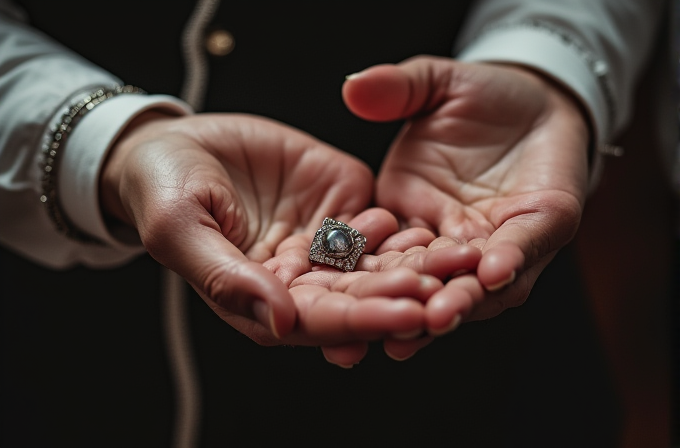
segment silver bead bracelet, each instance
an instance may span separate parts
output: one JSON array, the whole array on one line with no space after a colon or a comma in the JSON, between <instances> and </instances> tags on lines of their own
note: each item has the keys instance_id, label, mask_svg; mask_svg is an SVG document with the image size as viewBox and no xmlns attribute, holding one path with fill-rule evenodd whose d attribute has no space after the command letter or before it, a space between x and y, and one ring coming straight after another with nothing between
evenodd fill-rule
<instances>
[{"instance_id":1,"label":"silver bead bracelet","mask_svg":"<svg viewBox=\"0 0 680 448\"><path fill-rule=\"evenodd\" d=\"M59 232L72 239L91 244L102 244L99 240L83 232L74 226L63 211L59 203L56 174L61 153L70 133L83 116L100 104L108 99L121 94L145 94L143 90L137 87L128 85L106 88L99 88L68 107L68 111L63 114L60 123L50 131L51 135L43 146L40 167L42 171L42 193L39 199L45 205L50 218Z\"/></svg>"}]
</instances>

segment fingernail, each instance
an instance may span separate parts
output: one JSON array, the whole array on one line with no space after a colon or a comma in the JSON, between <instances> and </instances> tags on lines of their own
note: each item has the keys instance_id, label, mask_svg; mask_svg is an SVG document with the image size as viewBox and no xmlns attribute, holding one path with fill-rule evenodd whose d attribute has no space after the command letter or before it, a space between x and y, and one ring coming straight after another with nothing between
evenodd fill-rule
<instances>
[{"instance_id":1,"label":"fingernail","mask_svg":"<svg viewBox=\"0 0 680 448\"><path fill-rule=\"evenodd\" d=\"M440 336L450 332L456 329L460 324L462 320L462 315L458 314L454 316L449 325L440 329L429 329L429 333L434 336Z\"/></svg>"},{"instance_id":2,"label":"fingernail","mask_svg":"<svg viewBox=\"0 0 680 448\"><path fill-rule=\"evenodd\" d=\"M327 362L331 364L335 365L344 369L349 369L353 368L354 364L343 364L332 361L334 360L329 359L325 352L323 352L323 355Z\"/></svg>"},{"instance_id":3,"label":"fingernail","mask_svg":"<svg viewBox=\"0 0 680 448\"><path fill-rule=\"evenodd\" d=\"M421 329L416 329L409 331L392 333L392 337L395 339L400 340L411 340L415 339L419 336L421 335L422 331Z\"/></svg>"},{"instance_id":4,"label":"fingernail","mask_svg":"<svg viewBox=\"0 0 680 448\"><path fill-rule=\"evenodd\" d=\"M278 340L280 336L275 326L274 319L274 315L273 311L270 306L266 303L260 300L255 300L252 306L253 312L258 322L270 330Z\"/></svg>"},{"instance_id":5,"label":"fingernail","mask_svg":"<svg viewBox=\"0 0 680 448\"><path fill-rule=\"evenodd\" d=\"M416 352L410 353L409 355L400 357L395 355L391 353L387 350L385 350L385 353L392 359L399 362L404 361L412 357Z\"/></svg>"},{"instance_id":6,"label":"fingernail","mask_svg":"<svg viewBox=\"0 0 680 448\"><path fill-rule=\"evenodd\" d=\"M347 80L351 80L359 77L360 75L361 77L362 72L357 72L346 76L345 79Z\"/></svg>"},{"instance_id":7,"label":"fingernail","mask_svg":"<svg viewBox=\"0 0 680 448\"><path fill-rule=\"evenodd\" d=\"M354 365L347 365L339 364L335 364L335 365L344 369L352 369Z\"/></svg>"},{"instance_id":8,"label":"fingernail","mask_svg":"<svg viewBox=\"0 0 680 448\"><path fill-rule=\"evenodd\" d=\"M509 277L504 280L503 280L496 284L492 285L486 287L487 290L492 292L495 291L499 290L508 285L514 282L516 277L516 272L512 271Z\"/></svg>"}]
</instances>

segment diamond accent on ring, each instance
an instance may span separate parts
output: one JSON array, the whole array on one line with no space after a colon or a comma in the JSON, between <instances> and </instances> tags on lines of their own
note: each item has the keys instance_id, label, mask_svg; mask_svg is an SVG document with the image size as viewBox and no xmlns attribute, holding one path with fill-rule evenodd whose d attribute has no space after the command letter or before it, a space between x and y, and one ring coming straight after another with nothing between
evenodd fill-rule
<instances>
[{"instance_id":1,"label":"diamond accent on ring","mask_svg":"<svg viewBox=\"0 0 680 448\"><path fill-rule=\"evenodd\" d=\"M365 236L345 223L326 217L324 220L321 228L317 230L311 245L309 253L309 258L310 262L320 264L325 264L347 272L353 271L360 256L362 255L366 242Z\"/></svg>"}]
</instances>

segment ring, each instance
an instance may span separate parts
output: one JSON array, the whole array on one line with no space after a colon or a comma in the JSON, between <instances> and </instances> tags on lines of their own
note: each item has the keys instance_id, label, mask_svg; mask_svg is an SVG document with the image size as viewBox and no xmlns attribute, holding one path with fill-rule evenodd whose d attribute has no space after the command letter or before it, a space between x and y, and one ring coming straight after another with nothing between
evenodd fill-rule
<instances>
[{"instance_id":1,"label":"ring","mask_svg":"<svg viewBox=\"0 0 680 448\"><path fill-rule=\"evenodd\" d=\"M309 260L313 263L328 265L347 272L353 271L358 260L362 254L366 243L366 237L356 230L342 222L326 217L323 222L322 227L317 230L311 245L309 253Z\"/></svg>"}]
</instances>

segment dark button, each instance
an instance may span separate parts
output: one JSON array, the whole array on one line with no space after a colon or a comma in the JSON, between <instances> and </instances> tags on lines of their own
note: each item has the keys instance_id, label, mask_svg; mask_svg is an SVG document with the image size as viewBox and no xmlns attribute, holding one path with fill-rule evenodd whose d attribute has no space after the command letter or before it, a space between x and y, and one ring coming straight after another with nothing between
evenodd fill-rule
<instances>
[{"instance_id":1,"label":"dark button","mask_svg":"<svg viewBox=\"0 0 680 448\"><path fill-rule=\"evenodd\" d=\"M351 236L339 229L333 229L326 232L322 241L322 243L328 255L335 258L347 256L352 250L353 244Z\"/></svg>"}]
</instances>

